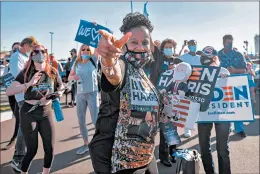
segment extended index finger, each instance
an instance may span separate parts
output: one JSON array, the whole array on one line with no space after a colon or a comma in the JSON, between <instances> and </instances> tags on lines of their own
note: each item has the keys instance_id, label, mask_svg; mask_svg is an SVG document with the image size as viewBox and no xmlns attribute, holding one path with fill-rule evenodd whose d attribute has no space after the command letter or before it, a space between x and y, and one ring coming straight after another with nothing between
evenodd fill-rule
<instances>
[{"instance_id":1,"label":"extended index finger","mask_svg":"<svg viewBox=\"0 0 260 174\"><path fill-rule=\"evenodd\" d=\"M120 40L116 40L114 44L117 48L121 49L128 41L132 34L133 33L129 32L125 34Z\"/></svg>"}]
</instances>

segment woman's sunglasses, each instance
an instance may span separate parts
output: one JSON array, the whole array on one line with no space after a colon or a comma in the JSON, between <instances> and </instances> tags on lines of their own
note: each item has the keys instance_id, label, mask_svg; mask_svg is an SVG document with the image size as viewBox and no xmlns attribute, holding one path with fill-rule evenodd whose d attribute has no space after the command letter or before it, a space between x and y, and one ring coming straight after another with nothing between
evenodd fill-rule
<instances>
[{"instance_id":1,"label":"woman's sunglasses","mask_svg":"<svg viewBox=\"0 0 260 174\"><path fill-rule=\"evenodd\" d=\"M81 49L81 51L90 51L89 47L88 49L83 49L85 48Z\"/></svg>"},{"instance_id":2,"label":"woman's sunglasses","mask_svg":"<svg viewBox=\"0 0 260 174\"><path fill-rule=\"evenodd\" d=\"M46 50L35 50L33 51L34 55L40 54L38 53L42 52L40 53L44 54L46 53Z\"/></svg>"}]
</instances>

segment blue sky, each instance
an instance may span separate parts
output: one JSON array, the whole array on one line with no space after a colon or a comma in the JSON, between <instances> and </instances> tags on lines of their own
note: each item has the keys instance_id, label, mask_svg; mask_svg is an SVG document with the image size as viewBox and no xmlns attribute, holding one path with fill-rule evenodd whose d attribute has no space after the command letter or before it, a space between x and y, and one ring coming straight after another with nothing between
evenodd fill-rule
<instances>
[{"instance_id":1,"label":"blue sky","mask_svg":"<svg viewBox=\"0 0 260 174\"><path fill-rule=\"evenodd\" d=\"M80 19L91 21L95 21L105 27L107 21L107 27L114 31L114 34L118 37L122 36L119 30L125 15L130 12L130 2L1 2L1 50L10 48L13 42L19 41L28 36L35 36L38 41L50 50L50 31L54 32L53 39L53 51L58 59L69 57L69 51L73 48L79 48L81 44L74 41L79 24ZM219 51L222 47L222 37L226 34L232 34L234 38L234 45L243 53L243 40L249 40L249 52L254 51L254 35L259 33L259 2L149 2L147 6L147 10L149 14L149 18L154 26L153 39L162 40L166 38L173 38L177 43L178 52L183 44L183 40L196 39L198 43L198 48L201 49L208 45L214 46ZM133 2L134 11L143 12L143 6L144 2Z\"/></svg>"}]
</instances>

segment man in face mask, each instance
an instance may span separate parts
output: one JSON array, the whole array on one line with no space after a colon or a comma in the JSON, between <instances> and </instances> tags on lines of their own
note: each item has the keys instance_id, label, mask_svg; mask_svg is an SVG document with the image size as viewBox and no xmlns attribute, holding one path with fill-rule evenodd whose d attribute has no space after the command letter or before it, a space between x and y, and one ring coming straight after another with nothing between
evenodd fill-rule
<instances>
[{"instance_id":1,"label":"man in face mask","mask_svg":"<svg viewBox=\"0 0 260 174\"><path fill-rule=\"evenodd\" d=\"M244 57L241 53L234 49L233 48L233 36L231 35L225 35L223 38L223 44L224 48L218 52L218 56L220 60L220 66L226 68L227 68L231 75L232 74L242 74L246 73L246 69L247 69L246 65L246 61ZM238 136L242 137L246 137L246 132L245 134L244 129L243 122L236 122L234 123L235 127L235 131Z\"/></svg>"},{"instance_id":2,"label":"man in face mask","mask_svg":"<svg viewBox=\"0 0 260 174\"><path fill-rule=\"evenodd\" d=\"M190 64L191 65L201 65L200 60L200 56L198 55L196 55L197 47L197 42L195 40L192 40L188 41L188 46L189 52L186 53L181 56L180 59L185 62Z\"/></svg>"},{"instance_id":3,"label":"man in face mask","mask_svg":"<svg viewBox=\"0 0 260 174\"><path fill-rule=\"evenodd\" d=\"M182 60L182 61L187 63L191 65L201 65L200 60L200 56L198 55L196 55L197 46L197 42L194 40L190 40L189 42L188 40L188 45L189 51L190 52L186 53L179 58ZM191 137L191 130L185 128L184 135L184 137L188 138Z\"/></svg>"},{"instance_id":4,"label":"man in face mask","mask_svg":"<svg viewBox=\"0 0 260 174\"><path fill-rule=\"evenodd\" d=\"M70 52L71 56L71 67L72 67L77 57L77 51L74 47Z\"/></svg>"},{"instance_id":5,"label":"man in face mask","mask_svg":"<svg viewBox=\"0 0 260 174\"><path fill-rule=\"evenodd\" d=\"M34 46L38 44L37 40L33 37L32 36L24 39L21 43L21 47L17 46L14 50L14 45L18 45L16 44L12 45L13 51L14 52L11 56L9 65L10 69L10 74L11 72L15 79L22 69L24 69L25 65L29 58L31 51ZM13 159L11 162L11 166L15 171L20 172L21 163L23 158L25 154L25 145L23 137L21 130L19 125L17 136L17 139ZM17 93L19 94L15 94L15 99L17 103L18 107L14 109L18 112L22 106L24 102L24 93ZM18 119L19 115L17 118ZM15 123L18 124L20 123Z\"/></svg>"}]
</instances>

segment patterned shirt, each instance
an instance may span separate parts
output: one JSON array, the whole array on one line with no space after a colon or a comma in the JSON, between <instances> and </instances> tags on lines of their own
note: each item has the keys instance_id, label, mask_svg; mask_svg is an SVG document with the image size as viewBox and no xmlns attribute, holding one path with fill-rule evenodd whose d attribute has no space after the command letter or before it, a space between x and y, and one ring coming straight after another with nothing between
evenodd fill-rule
<instances>
[{"instance_id":1,"label":"patterned shirt","mask_svg":"<svg viewBox=\"0 0 260 174\"><path fill-rule=\"evenodd\" d=\"M218 56L220 60L220 66L226 68L231 67L231 66L235 68L236 69L246 69L246 63L245 59L241 53L235 50L233 50L230 52L226 54L223 49L218 52Z\"/></svg>"},{"instance_id":2,"label":"patterned shirt","mask_svg":"<svg viewBox=\"0 0 260 174\"><path fill-rule=\"evenodd\" d=\"M123 170L137 168L142 167L149 164L152 160L154 156L155 142L155 137L157 133L158 129L159 116L158 115L159 108L159 104L155 89L142 70L138 70L129 63L125 77L125 84L123 88L120 92L120 108L115 135L115 138L112 153L112 173Z\"/></svg>"}]
</instances>

